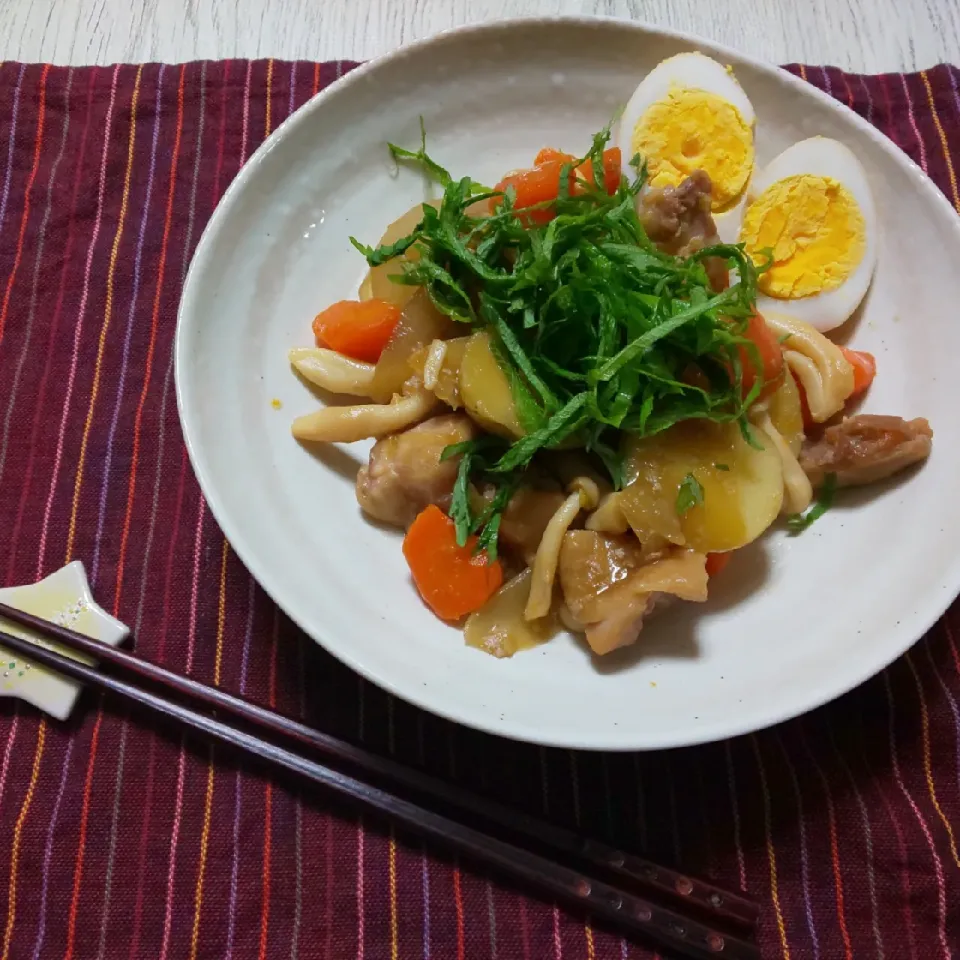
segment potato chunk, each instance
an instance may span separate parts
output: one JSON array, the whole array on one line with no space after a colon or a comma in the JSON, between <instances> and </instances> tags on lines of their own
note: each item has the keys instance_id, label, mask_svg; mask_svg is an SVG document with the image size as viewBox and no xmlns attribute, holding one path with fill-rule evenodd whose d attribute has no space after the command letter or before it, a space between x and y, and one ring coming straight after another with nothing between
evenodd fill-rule
<instances>
[{"instance_id":1,"label":"potato chunk","mask_svg":"<svg viewBox=\"0 0 960 960\"><path fill-rule=\"evenodd\" d=\"M627 460L627 476L630 481L621 496L621 509L639 539L645 543L658 540L688 547L700 552L722 552L740 548L760 536L777 518L783 499L783 479L781 458L770 442L755 431L761 450L747 443L736 424L719 424L702 421L685 421L655 436L632 441ZM684 510L678 509L678 494L687 477L691 475L703 491L703 502Z\"/></svg>"}]
</instances>

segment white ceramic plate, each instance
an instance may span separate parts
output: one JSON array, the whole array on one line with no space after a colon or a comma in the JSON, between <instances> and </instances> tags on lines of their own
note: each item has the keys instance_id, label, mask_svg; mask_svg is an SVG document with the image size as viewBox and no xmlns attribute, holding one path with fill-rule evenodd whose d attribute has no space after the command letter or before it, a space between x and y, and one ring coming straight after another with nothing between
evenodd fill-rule
<instances>
[{"instance_id":1,"label":"white ceramic plate","mask_svg":"<svg viewBox=\"0 0 960 960\"><path fill-rule=\"evenodd\" d=\"M179 316L176 362L179 407L192 462L212 511L243 561L278 604L325 648L375 683L424 708L479 729L537 743L599 749L646 749L691 744L751 731L800 714L856 686L906 650L939 616L960 588L960 428L957 359L960 355L960 221L931 181L881 134L841 105L782 71L690 37L617 21L566 19L510 22L460 29L411 46L359 69L312 101L273 134L237 178L211 220L190 270ZM936 434L933 457L921 471L883 489L841 497L841 505L798 539L775 532L738 558L712 586L709 604L681 606L650 623L636 649L595 663L570 636L502 662L465 647L460 632L443 625L423 606L408 578L399 535L364 521L354 498L354 474L368 452L365 444L308 452L290 437L289 422L319 402L292 374L285 357L290 347L311 343L311 317L332 301L354 295L365 268L347 235L374 243L387 223L428 194L418 173L394 170L384 143L417 144L419 115L425 119L431 153L455 174L488 182L529 161L544 144L582 150L651 68L668 55L695 48L731 64L757 110L759 162L766 162L792 142L818 133L843 140L861 157L876 196L882 228L878 274L851 340L877 355L879 371L865 410L931 419Z\"/></svg>"}]
</instances>

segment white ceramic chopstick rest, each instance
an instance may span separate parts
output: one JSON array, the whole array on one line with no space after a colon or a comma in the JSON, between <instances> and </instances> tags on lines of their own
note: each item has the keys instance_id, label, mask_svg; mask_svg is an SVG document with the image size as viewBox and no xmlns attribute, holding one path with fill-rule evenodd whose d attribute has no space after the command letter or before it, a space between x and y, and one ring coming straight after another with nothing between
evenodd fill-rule
<instances>
[{"instance_id":1,"label":"white ceramic chopstick rest","mask_svg":"<svg viewBox=\"0 0 960 960\"><path fill-rule=\"evenodd\" d=\"M36 584L0 589L0 602L79 632L113 647L120 645L129 634L128 627L108 614L96 604L91 592L83 564L79 561L74 561ZM6 650L0 644L0 696L21 698L61 721L70 715L82 686ZM0 630L36 641L67 656L90 663L88 659L42 638L32 631L6 620L0 614Z\"/></svg>"}]
</instances>

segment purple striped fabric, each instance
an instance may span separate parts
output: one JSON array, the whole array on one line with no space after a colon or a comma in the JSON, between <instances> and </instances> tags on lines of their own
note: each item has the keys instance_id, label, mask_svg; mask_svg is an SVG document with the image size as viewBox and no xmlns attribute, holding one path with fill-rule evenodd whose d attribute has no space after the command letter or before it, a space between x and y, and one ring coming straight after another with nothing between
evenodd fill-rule
<instances>
[{"instance_id":1,"label":"purple striped fabric","mask_svg":"<svg viewBox=\"0 0 960 960\"><path fill-rule=\"evenodd\" d=\"M569 824L751 889L765 903L760 934L766 957L945 959L960 943L960 615L955 608L900 662L841 701L775 730L700 749L634 756L567 753L498 741L421 713L366 684L298 635L251 580L206 510L184 452L174 403L171 350L177 302L190 255L224 188L271 129L351 64L235 62L68 69L0 65L0 526L0 584L30 582L76 557L86 561L100 602L136 628L138 652L367 744ZM429 852L375 823L362 823L287 784L272 784L221 756L91 698L86 711L66 725L52 725L4 700L0 705L0 960L118 958L412 958L494 960L649 958L651 953ZM790 67L867 118L914 157L960 211L960 71L943 65L921 74L862 77L822 68Z\"/></svg>"}]
</instances>

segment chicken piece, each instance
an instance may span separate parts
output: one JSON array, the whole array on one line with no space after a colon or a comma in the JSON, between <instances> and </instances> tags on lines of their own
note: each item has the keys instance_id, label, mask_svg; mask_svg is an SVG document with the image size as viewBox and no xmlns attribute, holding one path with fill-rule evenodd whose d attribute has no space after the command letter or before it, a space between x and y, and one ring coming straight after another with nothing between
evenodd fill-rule
<instances>
[{"instance_id":1,"label":"chicken piece","mask_svg":"<svg viewBox=\"0 0 960 960\"><path fill-rule=\"evenodd\" d=\"M933 433L926 419L920 418L909 421L897 417L865 414L847 418L837 424L827 427L819 439L805 441L798 461L814 488L821 486L828 474L835 474L837 486L843 487L869 484L886 478L911 465L926 460L931 450Z\"/></svg>"},{"instance_id":2,"label":"chicken piece","mask_svg":"<svg viewBox=\"0 0 960 960\"><path fill-rule=\"evenodd\" d=\"M701 170L696 170L676 187L645 187L638 196L638 211L641 222L651 241L661 250L672 255L687 257L704 248L718 243L719 239L711 211L711 199L712 185L708 174ZM719 291L729 286L729 273L726 262L719 258L706 258L704 265L712 286Z\"/></svg>"},{"instance_id":3,"label":"chicken piece","mask_svg":"<svg viewBox=\"0 0 960 960\"><path fill-rule=\"evenodd\" d=\"M702 603L707 597L707 580L704 555L686 550L673 550L650 559L645 556L639 543L632 536L612 536L584 530L567 532L560 555L559 572L565 603L572 617L584 627L588 645L595 654L602 655L636 642L646 617L676 597Z\"/></svg>"},{"instance_id":4,"label":"chicken piece","mask_svg":"<svg viewBox=\"0 0 960 960\"><path fill-rule=\"evenodd\" d=\"M652 242L665 252L680 256L688 256L698 250L717 242L717 233L711 212L711 199L712 185L708 174L699 170L694 172L677 186L658 187L646 186L640 191L638 212L643 226Z\"/></svg>"},{"instance_id":5,"label":"chicken piece","mask_svg":"<svg viewBox=\"0 0 960 960\"><path fill-rule=\"evenodd\" d=\"M638 638L646 619L658 609L668 606L676 598L664 593L641 593L626 598L612 609L609 615L599 622L587 625L585 629L585 636L590 649L596 655L601 656L621 647L632 645Z\"/></svg>"},{"instance_id":6,"label":"chicken piece","mask_svg":"<svg viewBox=\"0 0 960 960\"><path fill-rule=\"evenodd\" d=\"M565 533L559 557L558 574L566 606L577 621L587 623L601 618L595 614L595 607L600 597L616 584L625 580L629 574L643 564L642 547L633 535L608 535L586 530L572 530Z\"/></svg>"},{"instance_id":7,"label":"chicken piece","mask_svg":"<svg viewBox=\"0 0 960 960\"><path fill-rule=\"evenodd\" d=\"M361 468L357 475L356 497L364 512L374 519L402 528L409 526L418 514L432 503L446 509L456 480L459 458L455 457L441 462L441 454L447 446L470 440L477 435L478 429L469 418L461 414L448 414L431 418L410 429L378 440L371 451L368 465Z\"/></svg>"}]
</instances>

